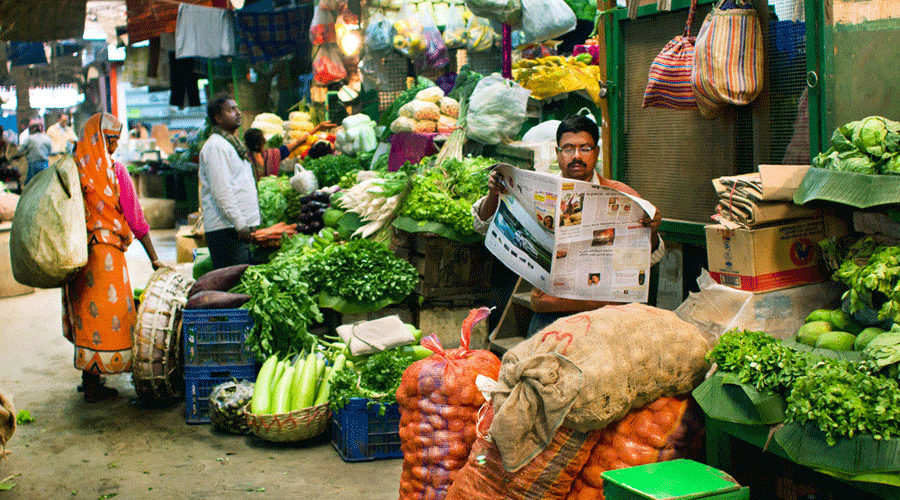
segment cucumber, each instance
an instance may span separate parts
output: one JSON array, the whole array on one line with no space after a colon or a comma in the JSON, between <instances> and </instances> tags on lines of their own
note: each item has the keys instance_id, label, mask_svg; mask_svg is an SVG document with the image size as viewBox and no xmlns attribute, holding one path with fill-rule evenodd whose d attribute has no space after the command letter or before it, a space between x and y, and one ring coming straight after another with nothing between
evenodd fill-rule
<instances>
[{"instance_id":1,"label":"cucumber","mask_svg":"<svg viewBox=\"0 0 900 500\"><path fill-rule=\"evenodd\" d=\"M292 393L291 393L294 371L294 366L288 366L285 370L274 392L272 408L272 413L279 414L287 413L291 410L290 406Z\"/></svg>"},{"instance_id":2,"label":"cucumber","mask_svg":"<svg viewBox=\"0 0 900 500\"><path fill-rule=\"evenodd\" d=\"M300 409L310 407L315 400L317 365L315 353L310 353L307 357L303 367L303 373L300 379L299 387L297 388L292 406L295 409Z\"/></svg>"},{"instance_id":3,"label":"cucumber","mask_svg":"<svg viewBox=\"0 0 900 500\"><path fill-rule=\"evenodd\" d=\"M273 355L266 360L262 366L256 380L255 387L251 401L251 412L255 414L264 414L268 413L268 408L270 397L269 383L273 375L276 366L278 362L277 356Z\"/></svg>"}]
</instances>

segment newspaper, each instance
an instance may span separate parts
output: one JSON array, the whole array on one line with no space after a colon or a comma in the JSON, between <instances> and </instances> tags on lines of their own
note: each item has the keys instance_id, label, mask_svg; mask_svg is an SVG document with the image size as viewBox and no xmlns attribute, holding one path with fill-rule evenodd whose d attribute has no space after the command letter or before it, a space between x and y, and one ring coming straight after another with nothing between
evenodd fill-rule
<instances>
[{"instance_id":1,"label":"newspaper","mask_svg":"<svg viewBox=\"0 0 900 500\"><path fill-rule=\"evenodd\" d=\"M653 218L656 208L646 201L611 188L540 172L522 170L501 163L496 168L507 191L500 196L499 206L485 238L485 246L509 268L546 293L562 298L618 302L646 302L648 298L651 247L650 229L638 223L646 214Z\"/></svg>"}]
</instances>

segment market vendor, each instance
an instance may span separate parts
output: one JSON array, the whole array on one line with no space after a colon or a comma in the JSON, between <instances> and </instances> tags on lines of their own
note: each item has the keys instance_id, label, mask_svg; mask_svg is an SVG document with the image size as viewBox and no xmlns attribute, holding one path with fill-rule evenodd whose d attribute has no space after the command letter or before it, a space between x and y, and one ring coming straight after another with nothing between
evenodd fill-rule
<instances>
[{"instance_id":1,"label":"market vendor","mask_svg":"<svg viewBox=\"0 0 900 500\"><path fill-rule=\"evenodd\" d=\"M250 263L250 242L252 231L260 222L258 196L247 149L235 134L242 122L242 115L233 96L220 93L207 104L208 119L211 126L211 135L200 151L198 176L201 184L200 198L203 211L204 230L214 268L221 268L233 265Z\"/></svg>"},{"instance_id":2,"label":"market vendor","mask_svg":"<svg viewBox=\"0 0 900 500\"><path fill-rule=\"evenodd\" d=\"M556 133L557 145L557 159L563 177L605 186L631 195L641 197L636 191L624 183L603 177L596 170L596 165L599 155L599 129L594 121L584 115L572 115L561 121ZM561 317L567 315L598 308L611 303L597 301L562 299L548 295L535 287L531 299L532 308L535 312L528 334L532 334ZM500 194L505 192L499 171L494 170L488 180L489 193L473 204L474 229L482 234L486 233L498 207ZM640 222L651 230L651 265L658 264L665 252L665 247L657 232L661 222L661 214L658 209L654 217L645 216Z\"/></svg>"},{"instance_id":3,"label":"market vendor","mask_svg":"<svg viewBox=\"0 0 900 500\"><path fill-rule=\"evenodd\" d=\"M248 129L244 134L244 142L249 152L251 162L253 166L254 177L257 181L261 178L267 176L278 175L281 162L285 159L295 150L304 144L311 135L316 133L323 129L336 127L331 122L323 122L315 126L309 133L298 131L297 139L277 148L265 149L266 140L262 130L255 128Z\"/></svg>"}]
</instances>

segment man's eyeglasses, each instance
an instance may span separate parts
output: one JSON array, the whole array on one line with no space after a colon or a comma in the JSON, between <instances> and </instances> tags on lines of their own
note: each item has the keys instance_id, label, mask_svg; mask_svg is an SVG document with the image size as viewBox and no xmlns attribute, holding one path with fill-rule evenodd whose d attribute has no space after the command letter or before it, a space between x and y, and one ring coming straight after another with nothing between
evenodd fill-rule
<instances>
[{"instance_id":1,"label":"man's eyeglasses","mask_svg":"<svg viewBox=\"0 0 900 500\"><path fill-rule=\"evenodd\" d=\"M562 153L568 156L575 155L576 150L586 155L591 153L597 150L597 146L589 146L586 145L577 147L573 146L569 146L557 147L556 150L558 153Z\"/></svg>"}]
</instances>

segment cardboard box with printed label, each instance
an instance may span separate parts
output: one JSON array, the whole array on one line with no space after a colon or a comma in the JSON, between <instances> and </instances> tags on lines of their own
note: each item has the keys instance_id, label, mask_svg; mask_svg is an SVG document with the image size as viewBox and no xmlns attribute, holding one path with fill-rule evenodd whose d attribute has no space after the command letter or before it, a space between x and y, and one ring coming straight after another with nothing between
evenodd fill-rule
<instances>
[{"instance_id":1,"label":"cardboard box with printed label","mask_svg":"<svg viewBox=\"0 0 900 500\"><path fill-rule=\"evenodd\" d=\"M825 220L821 218L797 220L782 224L752 229L737 229L731 230L720 224L706 226L706 235L709 271L714 280L720 284L754 292L775 290L824 281L828 276L822 262L821 252L817 244L826 234Z\"/></svg>"}]
</instances>

